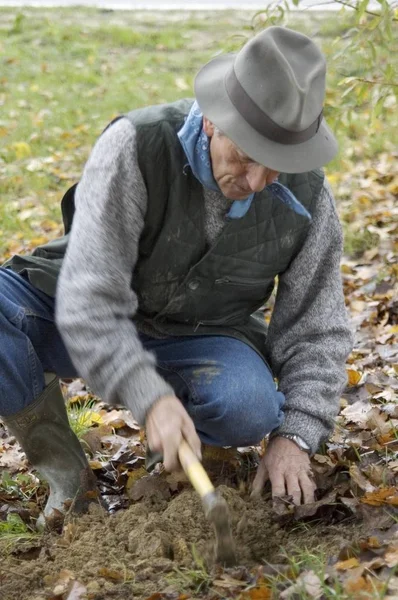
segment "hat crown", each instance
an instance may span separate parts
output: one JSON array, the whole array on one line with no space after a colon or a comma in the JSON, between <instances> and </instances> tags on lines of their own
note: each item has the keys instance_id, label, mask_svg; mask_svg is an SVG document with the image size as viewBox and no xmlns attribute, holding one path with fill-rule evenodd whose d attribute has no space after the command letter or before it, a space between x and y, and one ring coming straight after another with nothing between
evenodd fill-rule
<instances>
[{"instance_id":1,"label":"hat crown","mask_svg":"<svg viewBox=\"0 0 398 600\"><path fill-rule=\"evenodd\" d=\"M263 112L278 125L288 131L296 132L303 131L312 124L322 111L325 92L326 62L322 53L310 38L300 33L282 27L270 27L258 34L244 46L236 56L233 67L237 79L247 94L259 108Z\"/></svg>"}]
</instances>

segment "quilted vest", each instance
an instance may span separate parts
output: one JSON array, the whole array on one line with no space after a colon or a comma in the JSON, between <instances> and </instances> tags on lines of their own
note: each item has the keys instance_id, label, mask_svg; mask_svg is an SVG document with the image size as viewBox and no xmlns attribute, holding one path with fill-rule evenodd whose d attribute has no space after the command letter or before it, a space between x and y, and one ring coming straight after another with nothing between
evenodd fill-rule
<instances>
[{"instance_id":1,"label":"quilted vest","mask_svg":"<svg viewBox=\"0 0 398 600\"><path fill-rule=\"evenodd\" d=\"M177 135L191 106L192 100L184 100L171 104L149 107L133 111L126 115L136 127L139 166L148 192L148 202L144 228L140 239L138 260L132 278L132 286L138 297L139 310L135 318L139 330L146 324L165 335L228 335L246 341L262 355L265 338L265 323L257 311L267 302L274 288L275 278L286 270L303 245L310 223L307 217L298 214L267 190L256 194L248 212L242 218L228 220L221 233L209 247L206 241L203 187L192 173ZM15 257L5 265L27 274L34 286L51 295L55 294L56 281L66 246L74 209L74 185L63 198L62 207L66 236L35 250L32 257ZM318 170L302 174L280 174L279 181L289 188L310 213L323 184L324 174Z\"/></svg>"}]
</instances>

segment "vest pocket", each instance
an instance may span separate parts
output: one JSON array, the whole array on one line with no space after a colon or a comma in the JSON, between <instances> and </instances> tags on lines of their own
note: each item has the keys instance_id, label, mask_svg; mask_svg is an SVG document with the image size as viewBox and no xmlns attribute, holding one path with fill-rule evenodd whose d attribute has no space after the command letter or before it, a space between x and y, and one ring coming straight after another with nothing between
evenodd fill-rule
<instances>
[{"instance_id":1,"label":"vest pocket","mask_svg":"<svg viewBox=\"0 0 398 600\"><path fill-rule=\"evenodd\" d=\"M213 289L206 307L207 310L202 311L202 320L214 319L225 324L237 324L246 322L252 313L264 306L269 298L274 287L274 279L266 276L254 278L246 277L240 277L233 275L225 275L225 276L214 280Z\"/></svg>"},{"instance_id":2,"label":"vest pocket","mask_svg":"<svg viewBox=\"0 0 398 600\"><path fill-rule=\"evenodd\" d=\"M270 284L262 280L256 279L240 278L233 276L227 276L225 277L214 280L216 285L221 285L225 284L226 285L248 287L254 287L256 286L265 287Z\"/></svg>"}]
</instances>

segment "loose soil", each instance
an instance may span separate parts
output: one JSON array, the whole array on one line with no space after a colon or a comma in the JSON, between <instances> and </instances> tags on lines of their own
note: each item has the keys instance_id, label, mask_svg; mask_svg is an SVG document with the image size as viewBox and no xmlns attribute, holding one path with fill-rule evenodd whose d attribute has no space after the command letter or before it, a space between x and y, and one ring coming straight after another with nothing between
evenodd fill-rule
<instances>
[{"instance_id":1,"label":"loose soil","mask_svg":"<svg viewBox=\"0 0 398 600\"><path fill-rule=\"evenodd\" d=\"M156 592L186 592L181 574L200 568L203 563L209 570L214 566L213 553L214 534L204 515L200 500L195 492L189 489L178 493L172 492L162 476L150 476L150 483L143 498L134 502L128 509L109 515L97 506L93 506L89 514L69 522L60 536L50 532L34 544L25 544L4 557L0 564L0 600L62 600L69 595L53 594L62 579L72 576L87 588L87 594L75 597L91 600L128 600L134 598L147 598ZM250 567L266 563L281 564L298 548L324 550L330 555L335 554L341 545L359 535L358 524L322 525L286 529L275 521L269 497L253 500L248 495L222 484L219 489L228 502L239 565ZM63 572L67 568L73 575Z\"/></svg>"}]
</instances>

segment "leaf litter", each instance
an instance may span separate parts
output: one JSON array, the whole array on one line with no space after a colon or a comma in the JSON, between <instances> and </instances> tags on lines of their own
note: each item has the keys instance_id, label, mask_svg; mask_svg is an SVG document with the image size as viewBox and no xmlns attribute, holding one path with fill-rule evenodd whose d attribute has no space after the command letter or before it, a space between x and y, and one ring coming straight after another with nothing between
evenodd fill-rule
<instances>
[{"instance_id":1,"label":"leaf litter","mask_svg":"<svg viewBox=\"0 0 398 600\"><path fill-rule=\"evenodd\" d=\"M339 586L347 597L372 598L385 592L387 599L398 593L398 578L393 574L398 564L398 457L398 378L398 298L396 257L398 230L391 192L381 194L381 187L376 184L377 201L358 217L364 227L378 228L377 245L356 257L344 257L342 269L346 300L356 331L356 345L347 363L347 386L340 400L341 408L333 436L311 460L319 492L314 504L296 507L288 497L271 502L269 491L259 501L250 500L249 489L262 448L205 451L205 466L229 503L240 567L232 571L213 564L213 531L205 519L200 502L183 474L165 474L159 466L151 476L145 470L145 439L133 417L123 408L108 407L87 388L82 380L64 381L62 386L70 414L76 410L84 429L80 435L110 515L94 507L90 514L68 522L61 533L48 532L36 540L19 540L5 550L0 567L1 590L6 600L95 600L132 597L165 599L225 597L245 600L278 597L291 599L302 593L308 598L324 598L324 586ZM0 519L4 522L15 513L32 526L49 491L30 469L16 441L0 428L0 465L4 469L0 492ZM327 556L321 571L306 566L292 568L288 561L305 549ZM34 493L26 497L20 493L24 485L11 486L9 481L25 475L35 479ZM367 194L373 195L372 184L366 185ZM365 176L377 179L377 170ZM340 209L344 218L345 205L343 200ZM14 577L22 569L23 577Z\"/></svg>"},{"instance_id":2,"label":"leaf litter","mask_svg":"<svg viewBox=\"0 0 398 600\"><path fill-rule=\"evenodd\" d=\"M398 203L397 155L387 152L361 162L347 153L338 172L329 173L346 235L346 254L341 265L346 301L356 333L355 347L347 363L347 387L341 397L341 409L333 436L311 460L318 487L318 499L311 505L295 507L288 497L272 503L268 490L261 499L251 500L248 493L262 447L206 456L206 467L228 501L240 566L226 570L212 563L213 532L204 517L202 507L183 474L166 475L158 466L150 476L144 468L145 440L132 416L126 410L107 407L79 380L64 382L63 389L69 408L83 411L81 437L110 516L94 505L89 514L67 522L60 533L50 531L31 539L21 533L25 526L32 527L47 497L48 488L29 467L19 447L0 424L0 521L7 536L0 537L0 597L5 600L87 600L142 598L149 600L184 600L188 598L240 598L244 600L262 600L272 598L323 598L326 584L356 598L398 598L398 513L398 283ZM61 234L63 229L48 207L58 204L59 188L77 180L89 149L84 123L69 131L58 130L66 145L63 152L51 150L46 156L33 156L34 137L14 142L9 150L31 175L48 178L58 189L46 191L46 207L36 192L22 194L9 208L17 212L21 227L28 222L32 232L27 243L21 229L8 238L1 259L22 252ZM1 171L16 190L22 185L18 163L1 163ZM294 563L294 556L302 557L304 551L326 555L322 567L312 567L310 562ZM34 115L35 124L42 125L52 114L47 108ZM18 101L11 120L29 107L25 100ZM184 93L187 83L184 77L176 77L176 87ZM52 68L42 63L42 73ZM271 307L264 312L268 322ZM362 156L359 146L353 153Z\"/></svg>"}]
</instances>

